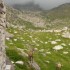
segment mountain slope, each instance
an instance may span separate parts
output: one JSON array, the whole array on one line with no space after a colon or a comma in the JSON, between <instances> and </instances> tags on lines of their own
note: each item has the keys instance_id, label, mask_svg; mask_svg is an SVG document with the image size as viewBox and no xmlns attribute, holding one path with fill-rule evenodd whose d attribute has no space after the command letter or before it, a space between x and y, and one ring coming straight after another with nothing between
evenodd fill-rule
<instances>
[{"instance_id":1,"label":"mountain slope","mask_svg":"<svg viewBox=\"0 0 70 70\"><path fill-rule=\"evenodd\" d=\"M6 19L7 17L7 22L11 25L23 26L25 28L29 28L34 29L38 28L34 26L33 23L26 20L19 16L23 15L21 14L23 13L15 9L11 8L13 7L8 7L7 5L7 15Z\"/></svg>"},{"instance_id":2,"label":"mountain slope","mask_svg":"<svg viewBox=\"0 0 70 70\"><path fill-rule=\"evenodd\" d=\"M41 11L29 11L23 10L25 11L19 11L15 9L8 7L7 8L7 21L10 23L15 24L19 25L17 24L21 25L21 24L25 26L26 27L30 26L30 28L36 28L34 27L39 28L45 28L45 22L41 15L39 15L43 12Z\"/></svg>"},{"instance_id":3,"label":"mountain slope","mask_svg":"<svg viewBox=\"0 0 70 70\"><path fill-rule=\"evenodd\" d=\"M46 22L47 22L49 27L52 28L61 28L66 26L70 28L70 23L69 25L70 21L69 18L70 20L70 13L69 15L70 11L70 3L68 3L66 4L60 5L60 6L48 11L47 13L46 11L42 13L42 14L46 20Z\"/></svg>"},{"instance_id":4,"label":"mountain slope","mask_svg":"<svg viewBox=\"0 0 70 70\"><path fill-rule=\"evenodd\" d=\"M51 16L55 16L52 18L56 19L55 18L63 19L66 18L70 18L70 13L69 15L70 9L70 3L65 4L61 5L60 6L49 11L48 16L53 17Z\"/></svg>"},{"instance_id":5,"label":"mountain slope","mask_svg":"<svg viewBox=\"0 0 70 70\"><path fill-rule=\"evenodd\" d=\"M64 4L58 7L48 11L40 10L39 9L34 11L32 10L27 11L27 10L22 9L22 11L21 12L12 8L7 8L8 10L7 15L7 19L10 23L22 25L23 23L24 27L27 26L29 28L36 28L40 27L38 28L52 29L62 29L62 28L67 26L68 27L70 28L70 23L69 25L70 21L69 18L70 20L70 13L69 15L70 9L70 4L68 3L69 4ZM24 6L27 7L29 6ZM31 6L30 7L31 9Z\"/></svg>"}]
</instances>

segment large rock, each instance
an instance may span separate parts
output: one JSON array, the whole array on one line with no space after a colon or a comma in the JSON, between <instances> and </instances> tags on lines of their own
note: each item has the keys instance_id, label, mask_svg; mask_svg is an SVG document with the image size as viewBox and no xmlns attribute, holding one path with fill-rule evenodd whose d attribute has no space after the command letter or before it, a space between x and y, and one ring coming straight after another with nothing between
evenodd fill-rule
<instances>
[{"instance_id":1,"label":"large rock","mask_svg":"<svg viewBox=\"0 0 70 70\"><path fill-rule=\"evenodd\" d=\"M14 64L12 64L12 62L8 59L10 58L6 57L6 70L16 70L14 68Z\"/></svg>"},{"instance_id":2,"label":"large rock","mask_svg":"<svg viewBox=\"0 0 70 70\"><path fill-rule=\"evenodd\" d=\"M6 21L6 9L2 0L0 0L0 70L5 70L6 66L6 61L5 48L5 33Z\"/></svg>"}]
</instances>

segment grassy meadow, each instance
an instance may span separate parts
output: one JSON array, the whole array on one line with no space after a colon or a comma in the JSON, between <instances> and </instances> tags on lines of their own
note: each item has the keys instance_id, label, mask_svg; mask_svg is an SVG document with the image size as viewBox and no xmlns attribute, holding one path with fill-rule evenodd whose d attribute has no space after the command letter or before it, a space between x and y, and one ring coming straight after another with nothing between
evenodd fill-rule
<instances>
[{"instance_id":1,"label":"grassy meadow","mask_svg":"<svg viewBox=\"0 0 70 70\"><path fill-rule=\"evenodd\" d=\"M21 51L17 50L18 49L22 50L23 52L27 53L28 50L32 48L36 49L33 56L34 56L34 59L39 66L40 66L41 70L56 70L56 63L59 62L62 64L62 70L70 70L70 39L68 38L66 38L62 37L62 33L60 32L42 32L35 30L25 29L19 30L21 29L10 27L12 28L8 28L7 31L15 36L11 38L6 38L6 44L8 47L6 48L6 52L7 56L11 59L10 60L14 62L13 64L15 65L15 70L33 70L35 69L31 67L28 62L28 60L29 62L28 57L21 55ZM60 45L64 48L60 50L54 50L53 47L58 45ZM17 62L15 61L23 61L24 63L23 65L15 63ZM54 44L51 42L55 42Z\"/></svg>"}]
</instances>

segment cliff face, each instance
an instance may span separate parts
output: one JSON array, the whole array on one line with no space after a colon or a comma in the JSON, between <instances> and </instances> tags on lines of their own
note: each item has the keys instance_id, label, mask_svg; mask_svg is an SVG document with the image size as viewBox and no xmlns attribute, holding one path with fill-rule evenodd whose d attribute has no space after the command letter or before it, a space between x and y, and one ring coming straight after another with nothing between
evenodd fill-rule
<instances>
[{"instance_id":1,"label":"cliff face","mask_svg":"<svg viewBox=\"0 0 70 70\"><path fill-rule=\"evenodd\" d=\"M6 20L6 9L2 0L0 0L0 70L5 70L6 63L5 58L6 57L5 52L5 32Z\"/></svg>"}]
</instances>

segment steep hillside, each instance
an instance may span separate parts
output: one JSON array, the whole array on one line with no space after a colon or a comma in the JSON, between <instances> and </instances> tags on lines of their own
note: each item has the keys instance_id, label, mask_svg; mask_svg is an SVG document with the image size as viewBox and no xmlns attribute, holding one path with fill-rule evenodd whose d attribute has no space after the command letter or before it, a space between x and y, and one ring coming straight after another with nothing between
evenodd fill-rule
<instances>
[{"instance_id":1,"label":"steep hillside","mask_svg":"<svg viewBox=\"0 0 70 70\"><path fill-rule=\"evenodd\" d=\"M48 16L50 16L51 18L53 17L53 19L59 18L58 19L70 18L70 14L69 13L70 12L70 3L64 4L59 6L60 6L49 11ZM54 17L53 17L54 16Z\"/></svg>"},{"instance_id":2,"label":"steep hillside","mask_svg":"<svg viewBox=\"0 0 70 70\"><path fill-rule=\"evenodd\" d=\"M11 8L7 8L8 10L7 14L7 18L8 22L15 24L20 24L18 25L23 24L25 28L26 26L30 28L34 28L34 27L38 28L39 26L39 28L52 29L62 29L64 27L69 27L70 29L70 23L69 25L70 21L69 19L70 17L70 13L69 15L70 9L70 4L64 4L60 6L51 10L47 11L42 10L38 9L36 9L34 10L36 11L31 10L27 10L23 9L22 10L21 12L15 9ZM25 5L24 8L29 7L27 6L31 4L29 4L27 5ZM32 7L30 6L29 6L30 8ZM36 8L38 6L34 7Z\"/></svg>"},{"instance_id":3,"label":"steep hillside","mask_svg":"<svg viewBox=\"0 0 70 70\"><path fill-rule=\"evenodd\" d=\"M65 26L70 27L70 23L69 25L70 21L69 18L70 20L70 13L69 15L70 11L70 3L65 4L61 5L60 6L48 11L47 13L46 11L41 14L45 17L43 18L46 18L46 20L49 24L48 25L50 28L61 28ZM53 27L51 27L51 26L52 26Z\"/></svg>"},{"instance_id":4,"label":"steep hillside","mask_svg":"<svg viewBox=\"0 0 70 70\"><path fill-rule=\"evenodd\" d=\"M8 7L7 5L7 22L9 22L11 24L24 25L25 28L40 29L39 28L43 29L41 28L46 28L45 25L45 19L44 21L42 14L41 16L42 11L25 11L27 10L21 11L17 10L11 7Z\"/></svg>"},{"instance_id":5,"label":"steep hillside","mask_svg":"<svg viewBox=\"0 0 70 70\"><path fill-rule=\"evenodd\" d=\"M35 27L32 22L31 22L27 20L23 19L24 18L20 16L22 15L26 17L26 15L22 14L24 13L19 11L15 9L11 8L13 7L8 7L7 5L7 22L11 25L23 26L23 28L29 28L34 29L38 29L38 27ZM40 27L39 26L39 28L40 28Z\"/></svg>"}]
</instances>

